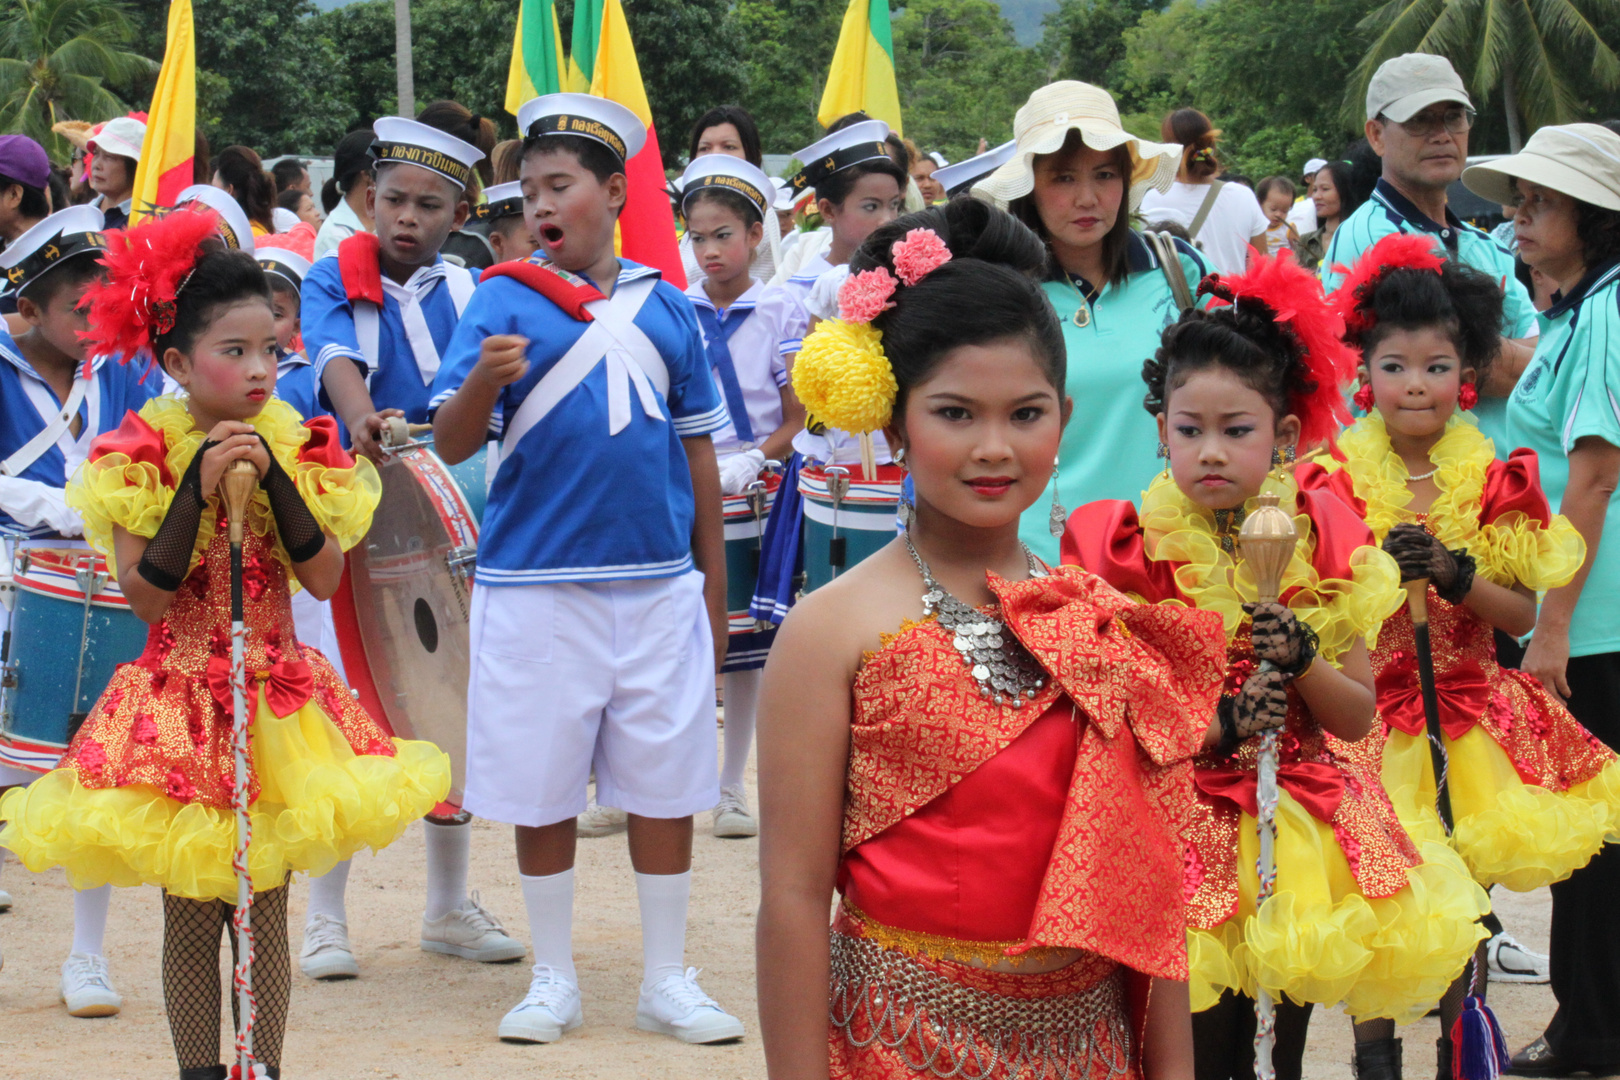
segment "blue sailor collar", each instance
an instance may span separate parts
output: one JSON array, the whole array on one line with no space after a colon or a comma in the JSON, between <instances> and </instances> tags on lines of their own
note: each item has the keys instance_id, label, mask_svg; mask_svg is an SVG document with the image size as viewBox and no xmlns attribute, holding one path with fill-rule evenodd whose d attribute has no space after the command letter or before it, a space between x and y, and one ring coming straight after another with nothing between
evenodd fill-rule
<instances>
[{"instance_id":1,"label":"blue sailor collar","mask_svg":"<svg viewBox=\"0 0 1620 1080\"><path fill-rule=\"evenodd\" d=\"M0 355L26 377L44 384L46 382L24 357L14 338L7 332L0 328ZM113 358L105 353L90 360L92 373L98 372L103 365Z\"/></svg>"},{"instance_id":2,"label":"blue sailor collar","mask_svg":"<svg viewBox=\"0 0 1620 1080\"><path fill-rule=\"evenodd\" d=\"M309 365L311 362L307 355L301 352L291 352L283 350L278 345L277 352L277 366L278 372L296 367Z\"/></svg>"},{"instance_id":3,"label":"blue sailor collar","mask_svg":"<svg viewBox=\"0 0 1620 1080\"><path fill-rule=\"evenodd\" d=\"M756 307L765 289L765 284L753 279L749 288L724 311L739 310L748 310ZM717 312L722 310L715 305L704 289L702 281L694 281L685 289L685 294L695 305L708 308Z\"/></svg>"}]
</instances>

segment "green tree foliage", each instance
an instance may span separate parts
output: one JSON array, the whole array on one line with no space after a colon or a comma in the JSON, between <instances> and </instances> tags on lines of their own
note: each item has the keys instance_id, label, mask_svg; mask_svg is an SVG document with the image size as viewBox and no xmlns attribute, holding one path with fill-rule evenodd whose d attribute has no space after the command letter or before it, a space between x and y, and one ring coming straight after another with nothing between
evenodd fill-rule
<instances>
[{"instance_id":1,"label":"green tree foliage","mask_svg":"<svg viewBox=\"0 0 1620 1080\"><path fill-rule=\"evenodd\" d=\"M1123 74L1119 66L1125 58L1125 32L1135 27L1145 14L1161 12L1169 0L1062 0L1057 10L1045 16L1043 46L1054 54L1056 77L1080 80L1104 87L1116 86Z\"/></svg>"},{"instance_id":2,"label":"green tree foliage","mask_svg":"<svg viewBox=\"0 0 1620 1080\"><path fill-rule=\"evenodd\" d=\"M754 116L760 128L763 142L768 151L789 153L815 140L822 131L815 118L835 46L845 5L834 0L737 0L732 15L742 39L742 65L746 78L744 97L740 100Z\"/></svg>"},{"instance_id":3,"label":"green tree foliage","mask_svg":"<svg viewBox=\"0 0 1620 1080\"><path fill-rule=\"evenodd\" d=\"M122 88L157 71L151 60L128 49L135 32L124 6L104 0L8 0L0 16L0 132L21 132L37 140L56 160L67 160L71 147L50 129L53 124L66 118L100 122L128 111L128 107L111 88Z\"/></svg>"},{"instance_id":4,"label":"green tree foliage","mask_svg":"<svg viewBox=\"0 0 1620 1080\"><path fill-rule=\"evenodd\" d=\"M748 74L743 64L744 37L731 12L731 0L625 0L626 17L635 43L638 62L660 140L665 167L678 169L688 150L690 128L702 114L714 105L744 103Z\"/></svg>"},{"instance_id":5,"label":"green tree foliage","mask_svg":"<svg viewBox=\"0 0 1620 1080\"><path fill-rule=\"evenodd\" d=\"M1371 75L1383 61L1405 52L1431 52L1447 57L1463 77L1477 108L1499 91L1511 151L1522 145L1521 119L1534 127L1574 121L1583 117L1583 87L1612 92L1620 87L1620 59L1599 30L1605 19L1611 27L1620 13L1620 0L1391 0L1369 14L1359 28L1372 39L1347 88L1342 107L1347 122L1363 120L1364 98Z\"/></svg>"}]
</instances>

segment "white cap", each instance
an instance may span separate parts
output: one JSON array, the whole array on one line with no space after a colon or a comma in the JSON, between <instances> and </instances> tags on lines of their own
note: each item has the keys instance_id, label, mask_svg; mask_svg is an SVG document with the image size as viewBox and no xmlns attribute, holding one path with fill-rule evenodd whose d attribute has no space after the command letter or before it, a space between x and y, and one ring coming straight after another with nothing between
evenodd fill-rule
<instances>
[{"instance_id":1,"label":"white cap","mask_svg":"<svg viewBox=\"0 0 1620 1080\"><path fill-rule=\"evenodd\" d=\"M1016 140L1009 141L986 152L957 163L940 168L933 174L932 179L941 184L948 193L964 185L968 185L986 176L1010 159L1016 147Z\"/></svg>"},{"instance_id":2,"label":"white cap","mask_svg":"<svg viewBox=\"0 0 1620 1080\"><path fill-rule=\"evenodd\" d=\"M521 216L523 212L523 195L520 182L515 181L488 187L484 192L486 201L474 209L474 219L481 221L490 221L509 216Z\"/></svg>"},{"instance_id":3,"label":"white cap","mask_svg":"<svg viewBox=\"0 0 1620 1080\"><path fill-rule=\"evenodd\" d=\"M1307 161L1302 170L1302 175L1313 176L1329 163L1323 158L1312 158Z\"/></svg>"},{"instance_id":4,"label":"white cap","mask_svg":"<svg viewBox=\"0 0 1620 1080\"><path fill-rule=\"evenodd\" d=\"M255 253L256 260L261 268L268 274L275 274L286 280L296 289L301 289L302 281L311 268L311 263L302 256L288 249L275 247L261 247Z\"/></svg>"},{"instance_id":5,"label":"white cap","mask_svg":"<svg viewBox=\"0 0 1620 1080\"><path fill-rule=\"evenodd\" d=\"M88 140L87 149L92 153L105 152L139 161L146 132L146 124L132 117L116 117L106 122L100 131Z\"/></svg>"},{"instance_id":6,"label":"white cap","mask_svg":"<svg viewBox=\"0 0 1620 1080\"><path fill-rule=\"evenodd\" d=\"M1610 211L1620 211L1620 136L1599 124L1579 123L1538 128L1517 154L1466 168L1461 179L1471 191L1502 206L1514 203L1517 195L1515 179L1520 178L1557 191L1579 201Z\"/></svg>"},{"instance_id":7,"label":"white cap","mask_svg":"<svg viewBox=\"0 0 1620 1080\"><path fill-rule=\"evenodd\" d=\"M950 165L949 161L940 151L929 151L924 156L933 161L937 168L944 168Z\"/></svg>"},{"instance_id":8,"label":"white cap","mask_svg":"<svg viewBox=\"0 0 1620 1080\"><path fill-rule=\"evenodd\" d=\"M1453 102L1472 107L1464 85L1449 61L1441 56L1423 53L1407 53L1387 60L1376 70L1369 83L1366 99L1366 116L1369 121L1382 115L1393 122L1407 121L1423 109L1436 103Z\"/></svg>"},{"instance_id":9,"label":"white cap","mask_svg":"<svg viewBox=\"0 0 1620 1080\"><path fill-rule=\"evenodd\" d=\"M794 191L789 181L773 177L771 183L774 189L773 208L779 211L792 211L798 196Z\"/></svg>"},{"instance_id":10,"label":"white cap","mask_svg":"<svg viewBox=\"0 0 1620 1080\"><path fill-rule=\"evenodd\" d=\"M0 293L14 295L44 273L72 256L87 252L98 252L106 248L103 235L104 219L101 209L87 205L77 205L49 215L23 233L0 253L0 271L4 271L0 284Z\"/></svg>"},{"instance_id":11,"label":"white cap","mask_svg":"<svg viewBox=\"0 0 1620 1080\"><path fill-rule=\"evenodd\" d=\"M636 156L646 143L647 128L629 108L608 99L580 93L557 93L531 99L518 108L517 119L519 133L526 139L552 134L566 134L582 136L604 145L625 162Z\"/></svg>"},{"instance_id":12,"label":"white cap","mask_svg":"<svg viewBox=\"0 0 1620 1080\"><path fill-rule=\"evenodd\" d=\"M890 157L885 141L890 132L889 126L881 120L868 120L849 125L796 152L793 156L804 165L790 181L795 191L801 192L807 187L813 187L835 173L862 162Z\"/></svg>"},{"instance_id":13,"label":"white cap","mask_svg":"<svg viewBox=\"0 0 1620 1080\"><path fill-rule=\"evenodd\" d=\"M734 191L744 197L758 209L762 221L776 202L776 190L764 172L746 160L723 154L702 155L692 161L682 175L680 182L683 213L687 198L702 188L711 187Z\"/></svg>"},{"instance_id":14,"label":"white cap","mask_svg":"<svg viewBox=\"0 0 1620 1080\"><path fill-rule=\"evenodd\" d=\"M465 189L471 185L474 167L485 157L484 153L475 146L432 126L405 117L384 117L376 120L373 125L375 140L369 149L375 166L396 163L412 164L443 176Z\"/></svg>"},{"instance_id":15,"label":"white cap","mask_svg":"<svg viewBox=\"0 0 1620 1080\"><path fill-rule=\"evenodd\" d=\"M250 223L243 209L227 192L208 184L196 184L183 189L176 198L176 209L190 202L200 203L217 212L221 220L220 234L230 247L253 253L255 249Z\"/></svg>"}]
</instances>

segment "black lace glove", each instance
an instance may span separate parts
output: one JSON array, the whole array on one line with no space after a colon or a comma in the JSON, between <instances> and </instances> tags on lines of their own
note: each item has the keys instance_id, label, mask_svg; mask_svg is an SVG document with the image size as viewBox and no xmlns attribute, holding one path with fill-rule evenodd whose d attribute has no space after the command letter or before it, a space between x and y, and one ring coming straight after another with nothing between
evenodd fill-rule
<instances>
[{"instance_id":1,"label":"black lace glove","mask_svg":"<svg viewBox=\"0 0 1620 1080\"><path fill-rule=\"evenodd\" d=\"M1232 753L1242 741L1254 735L1283 726L1286 720L1287 704L1286 686L1289 676L1280 670L1252 674L1236 694L1222 696L1217 707L1222 737L1218 750L1223 756Z\"/></svg>"},{"instance_id":2,"label":"black lace glove","mask_svg":"<svg viewBox=\"0 0 1620 1080\"><path fill-rule=\"evenodd\" d=\"M327 538L298 491L295 481L282 467L262 435L259 440L264 444L269 461L268 471L260 481L267 494L276 523L278 533L292 563L297 564L311 559L322 550Z\"/></svg>"},{"instance_id":3,"label":"black lace glove","mask_svg":"<svg viewBox=\"0 0 1620 1080\"><path fill-rule=\"evenodd\" d=\"M1422 527L1413 523L1402 523L1391 528L1384 543L1384 550L1394 558L1400 567L1403 582L1427 577L1441 598L1454 605L1462 603L1471 591L1475 575L1475 559L1465 551L1449 552L1437 538Z\"/></svg>"},{"instance_id":4,"label":"black lace glove","mask_svg":"<svg viewBox=\"0 0 1620 1080\"><path fill-rule=\"evenodd\" d=\"M176 490L167 512L157 532L148 543L137 568L141 577L155 587L167 592L177 592L188 573L202 514L207 506L207 499L201 488L200 475L204 454L218 443L206 440L193 457Z\"/></svg>"},{"instance_id":5,"label":"black lace glove","mask_svg":"<svg viewBox=\"0 0 1620 1080\"><path fill-rule=\"evenodd\" d=\"M1257 660L1268 662L1275 668L1290 678L1298 677L1308 669L1318 654L1318 638L1308 625L1298 620L1289 608L1279 603L1245 603L1242 608L1252 619L1252 638Z\"/></svg>"}]
</instances>

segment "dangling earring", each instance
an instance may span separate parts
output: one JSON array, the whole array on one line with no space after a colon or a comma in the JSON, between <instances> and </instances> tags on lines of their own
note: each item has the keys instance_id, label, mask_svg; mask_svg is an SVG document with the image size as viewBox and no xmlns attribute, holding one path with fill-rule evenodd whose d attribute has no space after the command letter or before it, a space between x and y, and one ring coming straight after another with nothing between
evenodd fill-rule
<instances>
[{"instance_id":1,"label":"dangling earring","mask_svg":"<svg viewBox=\"0 0 1620 1080\"><path fill-rule=\"evenodd\" d=\"M1285 465L1291 466L1295 463L1296 455L1296 449L1292 443L1283 448L1273 447L1272 452L1271 464L1275 469Z\"/></svg>"},{"instance_id":2,"label":"dangling earring","mask_svg":"<svg viewBox=\"0 0 1620 1080\"><path fill-rule=\"evenodd\" d=\"M1060 503L1058 495L1058 459L1054 459L1054 468L1051 476L1052 496L1052 502L1049 519L1049 530L1054 538L1061 539L1064 533L1068 513Z\"/></svg>"},{"instance_id":3,"label":"dangling earring","mask_svg":"<svg viewBox=\"0 0 1620 1080\"><path fill-rule=\"evenodd\" d=\"M1363 384L1355 393L1352 398L1354 404L1365 414L1370 414L1374 408L1374 399L1370 384Z\"/></svg>"},{"instance_id":4,"label":"dangling earring","mask_svg":"<svg viewBox=\"0 0 1620 1080\"><path fill-rule=\"evenodd\" d=\"M907 534L914 532L915 518L915 505L909 491L909 476L906 483L902 488L898 509L901 530Z\"/></svg>"},{"instance_id":5,"label":"dangling earring","mask_svg":"<svg viewBox=\"0 0 1620 1080\"><path fill-rule=\"evenodd\" d=\"M1158 458L1164 460L1166 464L1163 473L1167 478L1169 474L1169 465L1168 467L1169 455L1168 448L1166 442L1160 441L1158 444L1156 454Z\"/></svg>"},{"instance_id":6,"label":"dangling earring","mask_svg":"<svg viewBox=\"0 0 1620 1080\"><path fill-rule=\"evenodd\" d=\"M1458 407L1465 411L1471 411L1478 405L1479 395L1476 384L1472 382L1462 384L1459 394Z\"/></svg>"},{"instance_id":7,"label":"dangling earring","mask_svg":"<svg viewBox=\"0 0 1620 1080\"><path fill-rule=\"evenodd\" d=\"M904 446L893 451L892 458L894 464L903 466L906 452Z\"/></svg>"}]
</instances>

